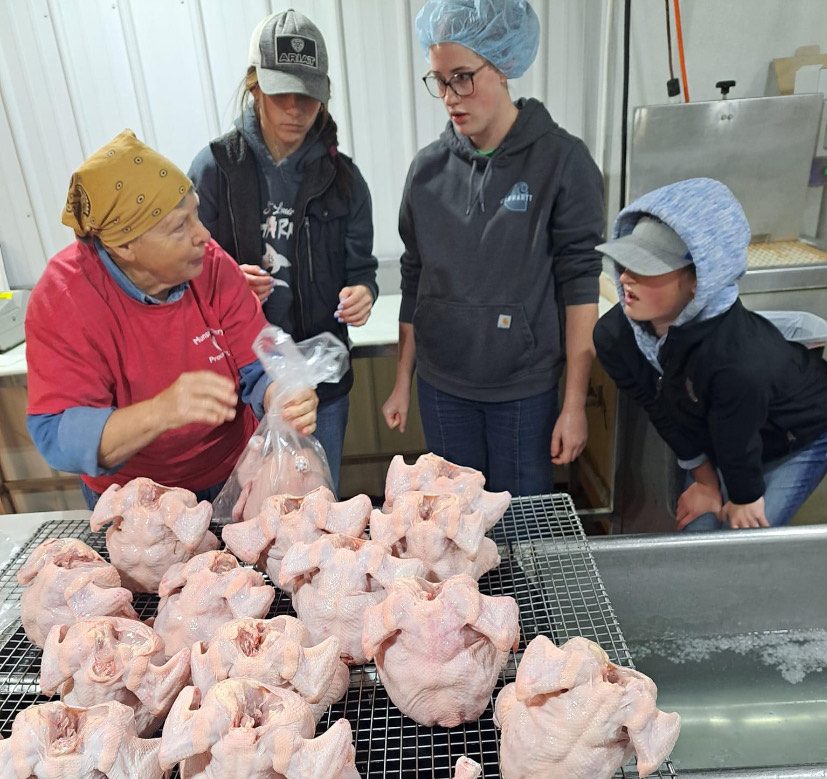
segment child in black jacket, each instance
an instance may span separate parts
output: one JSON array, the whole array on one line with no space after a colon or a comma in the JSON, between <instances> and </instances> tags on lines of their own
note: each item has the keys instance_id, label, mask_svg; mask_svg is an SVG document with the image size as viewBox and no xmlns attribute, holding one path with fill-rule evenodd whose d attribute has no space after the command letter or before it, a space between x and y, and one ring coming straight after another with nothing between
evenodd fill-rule
<instances>
[{"instance_id":1,"label":"child in black jacket","mask_svg":"<svg viewBox=\"0 0 827 779\"><path fill-rule=\"evenodd\" d=\"M747 310L738 299L737 279L745 273L750 231L741 206L724 184L710 179L693 179L666 186L643 196L620 213L614 226L615 239L596 247L613 261L621 302L600 319L593 333L597 356L621 390L629 393L647 412L658 432L675 452L680 465L688 471L687 485L676 506L677 529L692 531L716 529L723 525L735 528L785 525L827 473L827 365L818 354L786 340L767 319Z\"/></svg>"}]
</instances>

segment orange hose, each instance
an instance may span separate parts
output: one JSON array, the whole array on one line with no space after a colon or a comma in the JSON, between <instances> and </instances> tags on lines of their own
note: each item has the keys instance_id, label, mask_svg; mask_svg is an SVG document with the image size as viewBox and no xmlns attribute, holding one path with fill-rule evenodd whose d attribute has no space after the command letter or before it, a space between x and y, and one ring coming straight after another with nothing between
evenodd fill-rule
<instances>
[{"instance_id":1,"label":"orange hose","mask_svg":"<svg viewBox=\"0 0 827 779\"><path fill-rule=\"evenodd\" d=\"M680 66L683 85L684 102L690 102L690 97L687 76L682 31L680 9L680 0L674 0L674 9L676 33L678 48Z\"/></svg>"}]
</instances>

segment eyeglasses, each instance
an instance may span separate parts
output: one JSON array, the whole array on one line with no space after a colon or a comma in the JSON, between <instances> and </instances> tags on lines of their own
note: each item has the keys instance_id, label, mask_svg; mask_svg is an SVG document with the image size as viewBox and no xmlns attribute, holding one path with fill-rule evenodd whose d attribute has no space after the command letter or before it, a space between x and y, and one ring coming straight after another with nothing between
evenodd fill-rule
<instances>
[{"instance_id":1,"label":"eyeglasses","mask_svg":"<svg viewBox=\"0 0 827 779\"><path fill-rule=\"evenodd\" d=\"M431 72L424 76L422 80L431 95L436 98L444 98L448 88L452 90L457 97L466 97L474 94L474 76L481 70L486 67L489 63L485 62L475 70L469 71L458 72L452 75L449 79L445 80L436 74Z\"/></svg>"}]
</instances>

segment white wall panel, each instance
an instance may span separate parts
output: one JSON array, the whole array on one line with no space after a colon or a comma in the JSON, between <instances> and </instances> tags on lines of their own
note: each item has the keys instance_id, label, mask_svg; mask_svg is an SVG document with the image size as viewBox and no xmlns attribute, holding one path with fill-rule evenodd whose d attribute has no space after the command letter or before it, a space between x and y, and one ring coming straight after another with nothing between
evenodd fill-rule
<instances>
[{"instance_id":1,"label":"white wall panel","mask_svg":"<svg viewBox=\"0 0 827 779\"><path fill-rule=\"evenodd\" d=\"M21 178L30 191L32 208L20 207L17 211L36 214L36 231L13 226L7 211L0 219L0 229L17 283L30 284L38 278L46 258L66 244L72 235L58 221L70 173L82 159L127 125L186 170L198 149L231 126L238 111L239 85L246 69L250 31L265 14L281 10L284 4L274 0L65 0L6 0L0 8L0 41L4 42L0 66L0 85L13 139L3 152L3 169L17 169L17 182L7 173L3 197L9 201ZM368 181L373 196L376 234L375 249L380 258L396 259L401 248L396 229L398 205L408 164L418 149L435 139L447 123L443 104L429 96L420 81L428 65L413 31L413 20L425 0L298 0L290 4L319 25L328 45L332 87L331 112L337 120L341 149L353 155ZM565 42L573 36L582 41L585 18L578 0L536 4L544 32L539 57L526 76L513 84L513 95L534 95L549 103L557 121L576 132L584 124L579 72L584 53L569 60ZM24 60L25 79L19 79L14 68ZM560 88L571 78L576 82L573 91ZM14 262L24 262L22 273L15 274ZM46 101L33 97L46 89Z\"/></svg>"},{"instance_id":2,"label":"white wall panel","mask_svg":"<svg viewBox=\"0 0 827 779\"><path fill-rule=\"evenodd\" d=\"M34 284L47 258L70 240L71 233L58 222L70 174L85 156L127 125L186 170L194 156L209 140L230 127L238 109L238 87L246 68L250 32L264 15L291 6L309 16L322 30L328 45L332 90L331 111L337 121L342 149L353 155L369 182L374 200L377 254L385 258L397 258L401 247L396 231L398 202L407 168L416 150L435 139L447 122L443 104L429 96L419 80L429 67L413 32L413 19L425 0L114 0L0 0L0 241L14 284ZM605 150L605 171L610 183L610 216L618 198L621 0L615 0L607 98L601 99L603 65L609 55L602 51L605 10L613 0L534 0L543 31L538 58L523 78L511 82L512 95L541 98L559 124L584 139L593 152ZM735 95L762 94L770 58L790 55L797 46L818 42L827 51L827 4L821 0L754 0L723 4L715 0L683 2L684 35L693 100L715 97L714 80L731 77L739 81ZM665 102L666 54L662 0L635 0L633 7L631 105ZM601 117L609 118L607 130L601 134Z\"/></svg>"},{"instance_id":3,"label":"white wall panel","mask_svg":"<svg viewBox=\"0 0 827 779\"><path fill-rule=\"evenodd\" d=\"M46 256L34 218L34 212L22 166L16 154L14 140L5 107L0 105L0 157L0 247L7 280L12 287L26 287L34 284L45 266Z\"/></svg>"},{"instance_id":4,"label":"white wall panel","mask_svg":"<svg viewBox=\"0 0 827 779\"><path fill-rule=\"evenodd\" d=\"M218 122L218 131L201 140L201 148L216 135L229 130L238 113L241 94L239 88L248 66L248 47L251 34L257 23L270 12L270 4L265 0L239 0L233 3L222 0L201 0L199 9L203 26L203 52L206 57L214 93L210 96Z\"/></svg>"},{"instance_id":5,"label":"white wall panel","mask_svg":"<svg viewBox=\"0 0 827 779\"><path fill-rule=\"evenodd\" d=\"M44 266L45 258L36 253L66 243L67 231L60 223L72 162L82 158L77 119L67 89L66 75L60 57L48 4L43 0L5 0L0 28L0 79L3 101L14 145L1 154L16 155L34 210L34 219L42 244L28 243L20 247L13 245L14 233L7 239L5 232L0 238L8 247L9 263L8 276L27 284L35 281ZM27 266L18 267L16 263L26 257ZM20 196L12 190L9 197Z\"/></svg>"},{"instance_id":6,"label":"white wall panel","mask_svg":"<svg viewBox=\"0 0 827 779\"><path fill-rule=\"evenodd\" d=\"M81 147L81 159L99 148L118 132L128 126L142 138L146 135L127 48L119 3L108 0L87 0L77 3L68 3L57 0L50 0L49 5L54 25L54 31L65 75L65 84L77 123L76 127ZM70 171L81 160L75 159L70 162Z\"/></svg>"},{"instance_id":7,"label":"white wall panel","mask_svg":"<svg viewBox=\"0 0 827 779\"><path fill-rule=\"evenodd\" d=\"M714 88L717 80L734 79L738 84L729 97L750 97L764 95L769 66L773 58L792 56L799 46L817 44L827 53L827 3L823 0L740 0L736 3L717 0L685 0L681 3L683 31L690 95L693 102L717 99L721 93ZM668 103L665 84L668 77L666 33L663 0L634 0L632 4L630 106L630 123L634 106ZM611 120L606 136L609 147L609 160L604 173L608 178L608 214L611 221L616 214L619 202L620 141L622 58L622 27L623 3L619 0L615 4L616 17ZM673 37L675 75L680 76L676 43Z\"/></svg>"},{"instance_id":8,"label":"white wall panel","mask_svg":"<svg viewBox=\"0 0 827 779\"><path fill-rule=\"evenodd\" d=\"M342 25L353 130L352 146L354 158L368 181L373 196L375 231L375 252L381 256L393 256L399 253L399 241L396 231L398 207L405 175L416 148L413 108L413 80L411 76L411 49L412 41L406 3L383 0L360 0L360 3L344 3Z\"/></svg>"},{"instance_id":9,"label":"white wall panel","mask_svg":"<svg viewBox=\"0 0 827 779\"><path fill-rule=\"evenodd\" d=\"M132 52L133 79L144 87L150 106L149 126L145 128L146 140L185 170L201 145L199 139L212 137L218 133L214 96L211 92L211 81L208 63L203 57L203 28L197 21L199 13L197 0L122 0L123 18L128 47Z\"/></svg>"}]
</instances>

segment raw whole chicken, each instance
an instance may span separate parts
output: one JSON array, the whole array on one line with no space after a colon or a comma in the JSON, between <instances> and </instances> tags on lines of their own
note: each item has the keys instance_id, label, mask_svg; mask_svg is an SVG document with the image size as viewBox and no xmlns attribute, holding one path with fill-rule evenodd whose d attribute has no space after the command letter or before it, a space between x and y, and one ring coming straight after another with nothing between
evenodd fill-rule
<instances>
[{"instance_id":1,"label":"raw whole chicken","mask_svg":"<svg viewBox=\"0 0 827 779\"><path fill-rule=\"evenodd\" d=\"M112 485L102 494L90 518L91 529L96 532L111 522L106 534L106 544L111 562L119 571L123 585L134 592L157 593L161 578L171 565L189 560L195 554L219 548L218 539L208 528L213 513L210 502L196 500L195 494L186 489L165 487L147 478L139 477L124 486Z\"/></svg>"},{"instance_id":2,"label":"raw whole chicken","mask_svg":"<svg viewBox=\"0 0 827 779\"><path fill-rule=\"evenodd\" d=\"M202 696L215 684L228 678L247 677L272 687L282 687L298 693L309 704L317 723L331 704L340 699L346 692L349 682L349 670L339 657L339 640L332 636L314 647L306 628L300 620L286 615L281 615L269 620L247 618L230 621L221 626L208 642L197 642L193 645L191 663L193 685L198 688Z\"/></svg>"},{"instance_id":3,"label":"raw whole chicken","mask_svg":"<svg viewBox=\"0 0 827 779\"><path fill-rule=\"evenodd\" d=\"M154 628L164 641L166 657L170 657L183 648L189 648L197 641L208 640L225 622L243 617L261 618L266 615L275 596L275 589L265 583L261 574L249 568L240 567L235 557L225 552L211 551L197 555L186 563L178 563L171 567L164 576L159 587L160 600Z\"/></svg>"},{"instance_id":4,"label":"raw whole chicken","mask_svg":"<svg viewBox=\"0 0 827 779\"><path fill-rule=\"evenodd\" d=\"M652 680L639 672L610 663L607 655L598 644L581 637L572 638L559 648L546 636L538 636L529 643L517 670L516 681L505 686L496 698L495 719L502 730L500 745L502 779L532 779L541 775L553 779L609 779L636 752L638 775L644 777L657 770L676 742L680 728L679 714L661 712L656 706L657 687Z\"/></svg>"},{"instance_id":5,"label":"raw whole chicken","mask_svg":"<svg viewBox=\"0 0 827 779\"><path fill-rule=\"evenodd\" d=\"M186 687L172 707L163 729L160 762L167 770L180 762L182 778L235 779L360 779L355 766L351 727L347 720L339 719L324 735L314 739L315 721L308 705L300 696L290 690L269 687L249 678L223 680L211 688L201 700L196 687Z\"/></svg>"},{"instance_id":6,"label":"raw whole chicken","mask_svg":"<svg viewBox=\"0 0 827 779\"><path fill-rule=\"evenodd\" d=\"M18 582L26 587L22 595L20 608L23 627L30 641L42 648L51 627L60 624L73 624L79 620L95 616L117 616L135 620L140 619L132 606L132 593L123 587L117 570L94 550L80 540L69 538L52 538L46 540L35 549L17 575Z\"/></svg>"},{"instance_id":7,"label":"raw whole chicken","mask_svg":"<svg viewBox=\"0 0 827 779\"><path fill-rule=\"evenodd\" d=\"M190 651L183 648L166 663L161 639L152 628L138 621L115 617L97 617L77 622L73 625L56 625L49 631L42 657L40 683L44 694L50 696L60 689L62 701L71 706L87 707L114 700L129 706L135 713L135 723L139 736L151 735L157 730L179 692L190 680Z\"/></svg>"},{"instance_id":8,"label":"raw whole chicken","mask_svg":"<svg viewBox=\"0 0 827 779\"><path fill-rule=\"evenodd\" d=\"M465 756L461 756L458 760L455 767L454 779L479 779L482 773L482 768L479 763Z\"/></svg>"},{"instance_id":9,"label":"raw whole chicken","mask_svg":"<svg viewBox=\"0 0 827 779\"><path fill-rule=\"evenodd\" d=\"M441 583L431 583L419 578L402 579L391 583L385 600L367 610L364 620L363 646L366 657L374 660L381 680L391 700L403 714L426 726L455 727L462 723L477 720L487 706L500 673L508 661L510 651L517 649L519 638L519 615L517 602L509 596L493 597L479 593L476 580L461 574ZM412 669L423 669L421 674Z\"/></svg>"},{"instance_id":10,"label":"raw whole chicken","mask_svg":"<svg viewBox=\"0 0 827 779\"><path fill-rule=\"evenodd\" d=\"M280 585L285 586L293 579L293 606L299 618L306 626L313 641L321 642L332 635L339 639L341 657L349 664L360 664L367 661L362 648L362 631L366 608L384 599L387 586L400 577L420 576L425 572L421 561L414 559L401 560L392 556L386 547L374 542L331 533L310 544L299 542L291 547L282 561Z\"/></svg>"},{"instance_id":11,"label":"raw whole chicken","mask_svg":"<svg viewBox=\"0 0 827 779\"><path fill-rule=\"evenodd\" d=\"M365 495L358 495L347 501L337 502L333 493L327 487L319 487L303 497L283 495L271 496L264 501L262 511L255 517L246 521L225 525L222 531L222 537L228 549L245 562L257 565L260 570L267 570L272 582L279 583L281 562L288 549L297 541L309 543L326 534L337 533L357 538L362 536L369 522L371 511L371 500ZM284 587L290 592L290 581Z\"/></svg>"},{"instance_id":12,"label":"raw whole chicken","mask_svg":"<svg viewBox=\"0 0 827 779\"><path fill-rule=\"evenodd\" d=\"M477 580L485 573L500 564L500 557L495 542L485 536L486 529L481 512L466 512L461 497L455 494L431 495L411 490L398 496L389 514L376 509L371 513L370 528L371 539L389 547L395 556L402 558L413 557L421 559L426 568L425 578L434 582L443 581L454 575L466 574Z\"/></svg>"},{"instance_id":13,"label":"raw whole chicken","mask_svg":"<svg viewBox=\"0 0 827 779\"><path fill-rule=\"evenodd\" d=\"M384 509L391 509L399 495L411 491L418 491L433 495L448 493L456 493L461 497L466 511L481 511L486 532L492 528L503 515L510 504L511 495L508 491L494 493L484 490L485 479L482 473L474 469L456 465L433 453L429 453L420 456L414 465L407 465L401 455L396 455L392 460L387 472Z\"/></svg>"},{"instance_id":14,"label":"raw whole chicken","mask_svg":"<svg viewBox=\"0 0 827 779\"><path fill-rule=\"evenodd\" d=\"M166 776L159 763L160 738L144 739L137 735L132 708L112 700L89 708L70 707L61 702L51 702L29 707L18 714L13 724L11 738L0 742L0 775L5 779L133 779L161 779Z\"/></svg>"},{"instance_id":15,"label":"raw whole chicken","mask_svg":"<svg viewBox=\"0 0 827 779\"><path fill-rule=\"evenodd\" d=\"M255 435L250 439L237 467L236 476L242 492L231 510L233 522L250 519L260 513L266 498L273 495L304 495L319 487L328 485L330 481L328 463L320 459L316 451L310 445L293 452L292 448L282 447L279 455L265 445L265 436ZM270 449L265 455L265 449Z\"/></svg>"}]
</instances>

